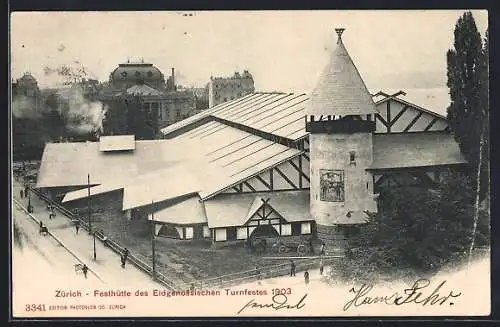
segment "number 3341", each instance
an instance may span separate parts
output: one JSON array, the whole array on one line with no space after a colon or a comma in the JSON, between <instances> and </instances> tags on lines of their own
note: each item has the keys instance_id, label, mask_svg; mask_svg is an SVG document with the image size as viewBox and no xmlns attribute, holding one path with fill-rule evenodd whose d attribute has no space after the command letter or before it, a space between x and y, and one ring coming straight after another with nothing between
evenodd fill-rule
<instances>
[{"instance_id":1,"label":"number 3341","mask_svg":"<svg viewBox=\"0 0 500 327\"><path fill-rule=\"evenodd\" d=\"M27 304L25 307L25 311L29 311L33 312L38 311L46 311L45 305L43 304Z\"/></svg>"}]
</instances>

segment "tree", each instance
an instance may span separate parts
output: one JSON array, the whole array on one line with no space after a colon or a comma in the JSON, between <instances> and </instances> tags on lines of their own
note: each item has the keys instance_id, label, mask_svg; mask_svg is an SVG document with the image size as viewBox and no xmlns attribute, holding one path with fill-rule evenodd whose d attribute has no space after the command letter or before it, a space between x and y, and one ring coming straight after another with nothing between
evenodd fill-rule
<instances>
[{"instance_id":1,"label":"tree","mask_svg":"<svg viewBox=\"0 0 500 327\"><path fill-rule=\"evenodd\" d=\"M470 172L471 180L475 180L479 170L481 176L480 180L484 180L489 166L479 162L481 148L483 158L488 158L488 147L486 127L488 123L488 52L487 40L484 47L471 12L466 12L457 21L454 32L454 48L447 51L448 80L447 85L450 91L451 103L448 109L448 119L455 138L459 145L462 153L470 165ZM482 187L478 188L482 199L487 192L488 183L482 183Z\"/></svg>"},{"instance_id":2,"label":"tree","mask_svg":"<svg viewBox=\"0 0 500 327\"><path fill-rule=\"evenodd\" d=\"M465 259L470 243L470 237L475 209L475 194L467 176L461 173L449 171L438 188L433 190L421 187L408 188L389 188L381 190L379 200L379 212L369 223L363 226L359 234L350 240L350 249L334 273L334 277L349 280L376 278L380 274L393 275L402 271L411 271L419 275L435 272L448 263L453 262L458 258ZM487 215L481 215L478 223L477 242L481 247L489 244L489 221Z\"/></svg>"}]
</instances>

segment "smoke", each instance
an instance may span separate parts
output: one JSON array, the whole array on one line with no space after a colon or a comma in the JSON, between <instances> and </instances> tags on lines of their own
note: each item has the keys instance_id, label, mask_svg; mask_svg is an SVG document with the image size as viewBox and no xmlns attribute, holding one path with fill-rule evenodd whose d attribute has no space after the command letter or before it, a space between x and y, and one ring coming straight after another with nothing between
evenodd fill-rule
<instances>
[{"instance_id":1,"label":"smoke","mask_svg":"<svg viewBox=\"0 0 500 327\"><path fill-rule=\"evenodd\" d=\"M73 87L59 90L58 95L60 99L58 109L60 113L66 120L68 130L77 133L102 132L103 127L102 122L108 109L108 106L99 101L91 101L86 98L79 87Z\"/></svg>"},{"instance_id":2,"label":"smoke","mask_svg":"<svg viewBox=\"0 0 500 327\"><path fill-rule=\"evenodd\" d=\"M40 113L36 109L37 106L35 97L30 97L22 95L21 96L17 96L12 99L12 104L11 104L13 116L17 118L29 118L34 119L40 117Z\"/></svg>"}]
</instances>

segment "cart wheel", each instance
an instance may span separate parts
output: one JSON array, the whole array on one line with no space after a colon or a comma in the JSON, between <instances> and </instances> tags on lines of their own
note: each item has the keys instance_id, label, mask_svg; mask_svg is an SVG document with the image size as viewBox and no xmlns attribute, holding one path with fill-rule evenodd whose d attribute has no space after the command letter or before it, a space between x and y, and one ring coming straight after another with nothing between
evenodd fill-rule
<instances>
[{"instance_id":1,"label":"cart wheel","mask_svg":"<svg viewBox=\"0 0 500 327\"><path fill-rule=\"evenodd\" d=\"M307 253L307 249L305 245L301 244L297 247L297 253L302 255Z\"/></svg>"},{"instance_id":2,"label":"cart wheel","mask_svg":"<svg viewBox=\"0 0 500 327\"><path fill-rule=\"evenodd\" d=\"M279 248L279 253L283 253L287 252L287 247L283 245L280 245Z\"/></svg>"}]
</instances>

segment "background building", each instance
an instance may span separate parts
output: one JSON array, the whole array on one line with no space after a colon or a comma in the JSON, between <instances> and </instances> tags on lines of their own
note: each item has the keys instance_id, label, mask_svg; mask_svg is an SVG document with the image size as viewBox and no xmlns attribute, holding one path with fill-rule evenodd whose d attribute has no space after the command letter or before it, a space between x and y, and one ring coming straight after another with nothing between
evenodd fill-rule
<instances>
[{"instance_id":1,"label":"background building","mask_svg":"<svg viewBox=\"0 0 500 327\"><path fill-rule=\"evenodd\" d=\"M160 128L167 126L175 122L188 117L196 113L196 102L194 93L188 90L178 90L176 85L174 68L172 68L170 76L166 79L163 73L156 67L153 64L141 62L129 62L121 64L110 74L109 82L107 86L101 93L99 99L104 102L109 101L122 96L138 96L143 100L145 109L158 117Z\"/></svg>"},{"instance_id":2,"label":"background building","mask_svg":"<svg viewBox=\"0 0 500 327\"><path fill-rule=\"evenodd\" d=\"M242 75L238 71L231 77L226 78L220 77L211 77L208 86L209 108L219 104L239 98L255 91L253 76L245 69Z\"/></svg>"},{"instance_id":3,"label":"background building","mask_svg":"<svg viewBox=\"0 0 500 327\"><path fill-rule=\"evenodd\" d=\"M21 116L26 115L27 112L29 112L33 115L39 114L42 109L42 98L41 93L36 80L31 74L27 72L23 76L12 82L12 91L13 111L14 115Z\"/></svg>"}]
</instances>

